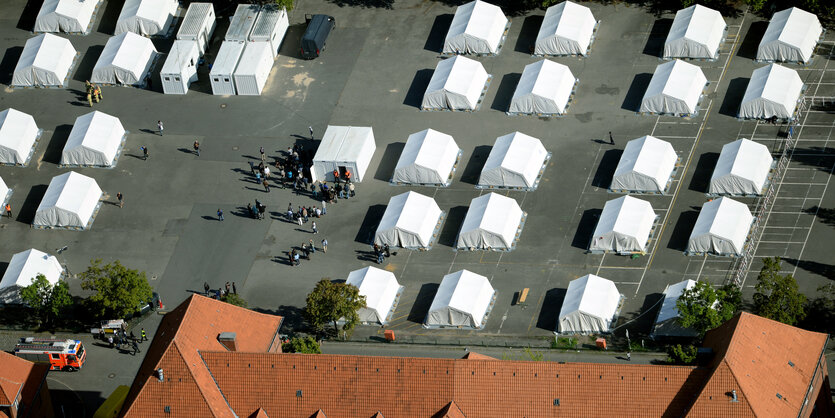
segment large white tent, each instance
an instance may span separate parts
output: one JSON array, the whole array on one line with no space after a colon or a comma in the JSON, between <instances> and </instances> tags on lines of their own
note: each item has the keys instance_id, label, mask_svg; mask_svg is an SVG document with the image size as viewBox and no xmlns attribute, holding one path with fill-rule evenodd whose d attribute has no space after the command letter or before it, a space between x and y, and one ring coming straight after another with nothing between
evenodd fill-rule
<instances>
[{"instance_id":1,"label":"large white tent","mask_svg":"<svg viewBox=\"0 0 835 418\"><path fill-rule=\"evenodd\" d=\"M0 206L4 206L7 202L11 195L12 190L7 186L4 180L0 176Z\"/></svg>"},{"instance_id":2,"label":"large white tent","mask_svg":"<svg viewBox=\"0 0 835 418\"><path fill-rule=\"evenodd\" d=\"M467 270L461 270L444 276L430 307L424 325L428 328L447 327L472 328L479 329L485 326L487 317L495 300L495 291L486 277L474 273Z\"/></svg>"},{"instance_id":3,"label":"large white tent","mask_svg":"<svg viewBox=\"0 0 835 418\"><path fill-rule=\"evenodd\" d=\"M14 109L10 108L0 112L0 164L27 165L32 155L38 139L41 133L32 116Z\"/></svg>"},{"instance_id":4,"label":"large white tent","mask_svg":"<svg viewBox=\"0 0 835 418\"><path fill-rule=\"evenodd\" d=\"M613 282L595 275L589 274L570 282L558 317L558 333L565 334L584 334L609 332L619 308L621 296Z\"/></svg>"},{"instance_id":5,"label":"large white tent","mask_svg":"<svg viewBox=\"0 0 835 418\"><path fill-rule=\"evenodd\" d=\"M756 59L763 61L777 61L806 63L810 61L816 46L821 37L823 30L817 16L795 7L779 11L773 15L766 31L759 45Z\"/></svg>"},{"instance_id":6,"label":"large white tent","mask_svg":"<svg viewBox=\"0 0 835 418\"><path fill-rule=\"evenodd\" d=\"M151 40L131 32L124 32L109 39L93 69L91 79L92 83L132 85L143 85L145 76L149 71L157 53Z\"/></svg>"},{"instance_id":7,"label":"large white tent","mask_svg":"<svg viewBox=\"0 0 835 418\"><path fill-rule=\"evenodd\" d=\"M650 203L646 201L629 196L622 197L608 201L604 206L593 234L589 249L593 252L614 252L622 254L645 253L654 222L657 217Z\"/></svg>"},{"instance_id":8,"label":"large white tent","mask_svg":"<svg viewBox=\"0 0 835 418\"><path fill-rule=\"evenodd\" d=\"M627 144L617 166L609 189L618 192L663 193L669 186L678 158L677 154L670 143L648 135L629 141Z\"/></svg>"},{"instance_id":9,"label":"large white tent","mask_svg":"<svg viewBox=\"0 0 835 418\"><path fill-rule=\"evenodd\" d=\"M529 190L535 190L538 186L540 177L551 156L538 139L519 132L515 132L497 138L481 172L478 182L477 187L482 188L515 188Z\"/></svg>"},{"instance_id":10,"label":"large white tent","mask_svg":"<svg viewBox=\"0 0 835 418\"><path fill-rule=\"evenodd\" d=\"M404 287L399 285L394 274L385 270L369 266L361 269L352 271L347 278L346 283L358 287L360 296L366 296L366 307L359 309L357 313L361 322L366 323L376 323L384 325L388 322L396 307L401 293Z\"/></svg>"},{"instance_id":11,"label":"large white tent","mask_svg":"<svg viewBox=\"0 0 835 418\"><path fill-rule=\"evenodd\" d=\"M329 125L326 130L315 154L311 171L313 181L334 181L333 171L337 170L342 176L346 171L350 171L352 181L361 182L365 176L366 171L376 149L375 140L372 127L334 126Z\"/></svg>"},{"instance_id":12,"label":"large white tent","mask_svg":"<svg viewBox=\"0 0 835 418\"><path fill-rule=\"evenodd\" d=\"M63 270L57 258L35 249L30 249L13 255L4 274L0 283L0 303L7 304L15 304L22 303L19 293L20 289L29 286L38 274L42 274L50 284L56 284L60 280Z\"/></svg>"},{"instance_id":13,"label":"large white tent","mask_svg":"<svg viewBox=\"0 0 835 418\"><path fill-rule=\"evenodd\" d=\"M738 116L742 118L761 119L767 119L774 117L781 119L791 119L800 100L804 85L797 71L777 64L772 64L754 70L743 97Z\"/></svg>"},{"instance_id":14,"label":"large white tent","mask_svg":"<svg viewBox=\"0 0 835 418\"><path fill-rule=\"evenodd\" d=\"M663 58L667 59L678 58L707 59L717 59L719 54L719 48L726 31L727 25L718 11L699 5L693 5L677 12L665 42L663 54Z\"/></svg>"},{"instance_id":15,"label":"large white tent","mask_svg":"<svg viewBox=\"0 0 835 418\"><path fill-rule=\"evenodd\" d=\"M103 193L94 179L74 172L69 172L58 176L53 177L36 211L33 226L40 228L52 228L85 229L90 227L99 206L99 202Z\"/></svg>"},{"instance_id":16,"label":"large white tent","mask_svg":"<svg viewBox=\"0 0 835 418\"><path fill-rule=\"evenodd\" d=\"M458 6L444 42L443 53L448 54L498 54L508 22L500 7L478 0Z\"/></svg>"},{"instance_id":17,"label":"large white tent","mask_svg":"<svg viewBox=\"0 0 835 418\"><path fill-rule=\"evenodd\" d=\"M395 168L391 182L397 184L429 185L446 187L450 185L458 162L461 155L461 150L457 145L452 136L430 129L426 129L409 136Z\"/></svg>"},{"instance_id":18,"label":"large white tent","mask_svg":"<svg viewBox=\"0 0 835 418\"><path fill-rule=\"evenodd\" d=\"M652 337L694 337L698 335L696 331L690 328L683 328L677 321L679 313L676 303L684 291L693 288L697 282L689 279L671 285L667 285L663 293L664 299L653 327Z\"/></svg>"},{"instance_id":19,"label":"large white tent","mask_svg":"<svg viewBox=\"0 0 835 418\"><path fill-rule=\"evenodd\" d=\"M534 55L588 55L597 23L590 9L570 1L564 1L547 9L541 26L536 39L534 51Z\"/></svg>"},{"instance_id":20,"label":"large white tent","mask_svg":"<svg viewBox=\"0 0 835 418\"><path fill-rule=\"evenodd\" d=\"M94 111L77 118L62 153L61 165L78 166L88 166L111 167L115 166L119 151L126 136L126 132L118 118L98 111Z\"/></svg>"},{"instance_id":21,"label":"large white tent","mask_svg":"<svg viewBox=\"0 0 835 418\"><path fill-rule=\"evenodd\" d=\"M765 145L746 139L740 139L723 146L722 150L711 178L708 193L718 195L760 195L765 187L774 160L769 150Z\"/></svg>"},{"instance_id":22,"label":"large white tent","mask_svg":"<svg viewBox=\"0 0 835 418\"><path fill-rule=\"evenodd\" d=\"M118 35L125 32L132 32L144 36L154 36L165 35L169 29L178 7L178 0L126 0L117 21L116 28L114 34Z\"/></svg>"},{"instance_id":23,"label":"large white tent","mask_svg":"<svg viewBox=\"0 0 835 418\"><path fill-rule=\"evenodd\" d=\"M14 70L11 85L17 87L63 87L67 84L77 53L69 40L49 33L44 33L28 39Z\"/></svg>"},{"instance_id":24,"label":"large white tent","mask_svg":"<svg viewBox=\"0 0 835 418\"><path fill-rule=\"evenodd\" d=\"M578 81L567 66L544 59L540 61L526 65L511 100L508 113L515 114L559 115L565 113L575 85Z\"/></svg>"},{"instance_id":25,"label":"large white tent","mask_svg":"<svg viewBox=\"0 0 835 418\"><path fill-rule=\"evenodd\" d=\"M521 233L526 215L519 206L515 199L494 193L489 193L472 199L467 213L463 221L456 245L456 249L483 250L492 250L505 251L513 249Z\"/></svg>"},{"instance_id":26,"label":"large white tent","mask_svg":"<svg viewBox=\"0 0 835 418\"><path fill-rule=\"evenodd\" d=\"M708 202L703 205L689 239L687 250L687 254L698 254L711 253L719 255L741 255L743 247L754 218L745 204L735 201L727 197L723 197Z\"/></svg>"},{"instance_id":27,"label":"large white tent","mask_svg":"<svg viewBox=\"0 0 835 418\"><path fill-rule=\"evenodd\" d=\"M660 114L685 115L692 115L697 113L699 100L706 85L707 80L700 67L678 60L661 64L657 66L641 103L640 112Z\"/></svg>"},{"instance_id":28,"label":"large white tent","mask_svg":"<svg viewBox=\"0 0 835 418\"><path fill-rule=\"evenodd\" d=\"M89 33L92 25L92 18L102 0L45 0L42 5L37 16L33 30L35 33L44 32Z\"/></svg>"},{"instance_id":29,"label":"large white tent","mask_svg":"<svg viewBox=\"0 0 835 418\"><path fill-rule=\"evenodd\" d=\"M436 237L443 218L443 213L436 203L433 198L411 191L391 197L385 212L375 233L374 242L379 245L387 245L411 249L427 249L431 247Z\"/></svg>"},{"instance_id":30,"label":"large white tent","mask_svg":"<svg viewBox=\"0 0 835 418\"><path fill-rule=\"evenodd\" d=\"M425 110L475 110L480 102L482 95L486 90L490 77L480 62L461 56L456 56L451 58L443 60L438 63L423 97L421 108Z\"/></svg>"}]
</instances>

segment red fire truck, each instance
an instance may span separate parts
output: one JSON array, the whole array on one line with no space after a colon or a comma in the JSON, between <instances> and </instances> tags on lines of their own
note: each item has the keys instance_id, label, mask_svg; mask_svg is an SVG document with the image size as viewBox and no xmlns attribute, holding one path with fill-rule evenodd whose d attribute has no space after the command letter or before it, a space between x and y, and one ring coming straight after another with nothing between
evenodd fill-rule
<instances>
[{"instance_id":1,"label":"red fire truck","mask_svg":"<svg viewBox=\"0 0 835 418\"><path fill-rule=\"evenodd\" d=\"M14 353L17 356L33 362L44 363L49 363L51 366L51 370L57 370L74 371L81 369L86 359L86 352L80 340L39 339L41 338L27 337L29 338L21 338L20 342L15 346Z\"/></svg>"}]
</instances>

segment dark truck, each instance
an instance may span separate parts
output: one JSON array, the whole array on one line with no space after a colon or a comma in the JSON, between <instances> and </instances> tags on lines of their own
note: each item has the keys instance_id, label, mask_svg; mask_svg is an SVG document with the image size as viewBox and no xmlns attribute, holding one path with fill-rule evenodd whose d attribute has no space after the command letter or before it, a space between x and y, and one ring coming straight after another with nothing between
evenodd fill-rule
<instances>
[{"instance_id":1,"label":"dark truck","mask_svg":"<svg viewBox=\"0 0 835 418\"><path fill-rule=\"evenodd\" d=\"M308 26L301 39L301 57L308 60L318 57L325 47L327 38L335 25L335 19L331 16L321 14L317 14L311 16L308 20Z\"/></svg>"}]
</instances>

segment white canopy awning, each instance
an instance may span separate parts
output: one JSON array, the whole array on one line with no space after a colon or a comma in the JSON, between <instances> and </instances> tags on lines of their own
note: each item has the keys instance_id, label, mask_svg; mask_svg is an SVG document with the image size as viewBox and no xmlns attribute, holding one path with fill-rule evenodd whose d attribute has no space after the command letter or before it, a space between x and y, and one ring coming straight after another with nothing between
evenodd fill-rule
<instances>
[{"instance_id":1,"label":"white canopy awning","mask_svg":"<svg viewBox=\"0 0 835 418\"><path fill-rule=\"evenodd\" d=\"M717 59L721 43L727 26L719 12L715 10L699 5L693 5L677 12L664 46L663 59L678 58L711 59Z\"/></svg>"},{"instance_id":2,"label":"white canopy awning","mask_svg":"<svg viewBox=\"0 0 835 418\"><path fill-rule=\"evenodd\" d=\"M504 32L508 22L500 7L478 0L457 7L454 17L444 43L443 53L452 54L498 54Z\"/></svg>"},{"instance_id":3,"label":"white canopy awning","mask_svg":"<svg viewBox=\"0 0 835 418\"><path fill-rule=\"evenodd\" d=\"M436 236L436 231L443 214L441 210L432 198L410 191L390 198L388 205L375 234L374 242L381 246L386 244L411 249L426 249L430 248Z\"/></svg>"},{"instance_id":4,"label":"white canopy awning","mask_svg":"<svg viewBox=\"0 0 835 418\"><path fill-rule=\"evenodd\" d=\"M707 84L707 80L700 67L678 60L661 64L657 66L646 92L641 103L640 112L649 113L681 115L690 115L696 113L699 100L703 90Z\"/></svg>"},{"instance_id":5,"label":"white canopy awning","mask_svg":"<svg viewBox=\"0 0 835 418\"><path fill-rule=\"evenodd\" d=\"M765 145L746 139L740 139L723 146L722 150L711 178L709 189L709 194L746 195L758 195L762 194L773 163L773 159L769 150Z\"/></svg>"},{"instance_id":6,"label":"white canopy awning","mask_svg":"<svg viewBox=\"0 0 835 418\"><path fill-rule=\"evenodd\" d=\"M45 32L88 33L92 22L93 15L100 0L44 0L36 19L33 32Z\"/></svg>"},{"instance_id":7,"label":"white canopy awning","mask_svg":"<svg viewBox=\"0 0 835 418\"><path fill-rule=\"evenodd\" d=\"M32 116L14 109L10 108L0 112L0 163L5 164L24 164L28 163L40 132Z\"/></svg>"},{"instance_id":8,"label":"white canopy awning","mask_svg":"<svg viewBox=\"0 0 835 418\"><path fill-rule=\"evenodd\" d=\"M615 315L619 307L621 296L613 282L595 275L589 274L570 282L559 315L558 332L562 334L578 334L601 333L609 332Z\"/></svg>"},{"instance_id":9,"label":"white canopy awning","mask_svg":"<svg viewBox=\"0 0 835 418\"><path fill-rule=\"evenodd\" d=\"M118 153L126 133L118 118L98 111L94 111L78 117L70 133L62 153L61 165L93 166L110 167L115 165Z\"/></svg>"},{"instance_id":10,"label":"white canopy awning","mask_svg":"<svg viewBox=\"0 0 835 418\"><path fill-rule=\"evenodd\" d=\"M69 40L49 33L45 33L28 39L21 54L14 71L11 85L26 87L34 86L43 87L64 87L77 54Z\"/></svg>"},{"instance_id":11,"label":"white canopy awning","mask_svg":"<svg viewBox=\"0 0 835 418\"><path fill-rule=\"evenodd\" d=\"M673 336L692 337L698 335L694 330L682 327L678 324L677 320L679 313L677 306L677 301L685 290L691 289L695 286L697 282L693 280L686 280L673 284L667 285L664 291L664 299L656 320L654 324L652 336Z\"/></svg>"},{"instance_id":12,"label":"white canopy awning","mask_svg":"<svg viewBox=\"0 0 835 418\"><path fill-rule=\"evenodd\" d=\"M467 213L463 221L456 245L457 249L474 249L509 250L515 247L515 243L520 235L525 215L516 201L512 198L493 193L489 193L472 199Z\"/></svg>"},{"instance_id":13,"label":"white canopy awning","mask_svg":"<svg viewBox=\"0 0 835 418\"><path fill-rule=\"evenodd\" d=\"M726 197L723 197L704 203L689 239L687 252L691 254L713 253L719 255L740 255L754 218L746 205Z\"/></svg>"},{"instance_id":14,"label":"white canopy awning","mask_svg":"<svg viewBox=\"0 0 835 418\"><path fill-rule=\"evenodd\" d=\"M740 108L739 118L766 119L774 117L782 119L789 119L793 117L801 94L803 90L803 83L797 71L777 64L772 64L754 70L745 92Z\"/></svg>"},{"instance_id":15,"label":"white canopy awning","mask_svg":"<svg viewBox=\"0 0 835 418\"><path fill-rule=\"evenodd\" d=\"M4 180L0 176L0 206L5 205L7 199L10 195L10 193L11 189L7 186Z\"/></svg>"},{"instance_id":16,"label":"white canopy awning","mask_svg":"<svg viewBox=\"0 0 835 418\"><path fill-rule=\"evenodd\" d=\"M654 223L657 216L649 202L629 196L625 196L609 201L605 205L593 234L589 251L611 251L621 253L646 252L646 246Z\"/></svg>"},{"instance_id":17,"label":"white canopy awning","mask_svg":"<svg viewBox=\"0 0 835 418\"><path fill-rule=\"evenodd\" d=\"M587 55L597 23L590 9L570 1L564 1L547 9L535 43L534 54L539 55Z\"/></svg>"},{"instance_id":18,"label":"white canopy awning","mask_svg":"<svg viewBox=\"0 0 835 418\"><path fill-rule=\"evenodd\" d=\"M173 19L178 7L178 0L126 0L117 21L116 28L114 34L118 35L125 32L132 32L144 36L165 35Z\"/></svg>"},{"instance_id":19,"label":"white canopy awning","mask_svg":"<svg viewBox=\"0 0 835 418\"><path fill-rule=\"evenodd\" d=\"M53 177L37 210L32 224L37 227L48 228L62 228L85 229L90 226L103 193L94 179L74 172L70 172Z\"/></svg>"},{"instance_id":20,"label":"white canopy awning","mask_svg":"<svg viewBox=\"0 0 835 418\"><path fill-rule=\"evenodd\" d=\"M458 327L481 328L485 325L487 317L495 296L495 291L486 277L474 273L467 270L461 270L444 276L430 307L424 325L428 327Z\"/></svg>"},{"instance_id":21,"label":"white canopy awning","mask_svg":"<svg viewBox=\"0 0 835 418\"><path fill-rule=\"evenodd\" d=\"M329 125L324 134L313 159L313 165L311 172L314 181L334 181L332 171L337 170L347 170L351 172L351 181L360 182L365 178L365 174L376 149L375 140L372 127L338 126Z\"/></svg>"},{"instance_id":22,"label":"white canopy awning","mask_svg":"<svg viewBox=\"0 0 835 418\"><path fill-rule=\"evenodd\" d=\"M628 142L616 168L609 190L618 191L655 193L663 193L666 189L673 173L678 159L677 154L670 143L651 136L644 136Z\"/></svg>"},{"instance_id":23,"label":"white canopy awning","mask_svg":"<svg viewBox=\"0 0 835 418\"><path fill-rule=\"evenodd\" d=\"M766 61L807 62L811 60L815 47L821 36L823 29L816 15L797 8L793 7L778 12L773 15L766 31L759 45L757 53L757 60Z\"/></svg>"},{"instance_id":24,"label":"white canopy awning","mask_svg":"<svg viewBox=\"0 0 835 418\"><path fill-rule=\"evenodd\" d=\"M440 61L437 65L424 95L421 107L425 109L475 110L478 105L482 93L489 79L489 76L480 62L461 56L456 56L451 58Z\"/></svg>"},{"instance_id":25,"label":"white canopy awning","mask_svg":"<svg viewBox=\"0 0 835 418\"><path fill-rule=\"evenodd\" d=\"M93 69L91 80L93 83L135 85L143 84L145 76L149 71L157 52L151 40L131 32L124 32L109 39Z\"/></svg>"},{"instance_id":26,"label":"white canopy awning","mask_svg":"<svg viewBox=\"0 0 835 418\"><path fill-rule=\"evenodd\" d=\"M511 100L508 113L534 114L543 114L552 115L565 113L570 98L577 81L568 66L543 59L543 60L525 66L519 82Z\"/></svg>"},{"instance_id":27,"label":"white canopy awning","mask_svg":"<svg viewBox=\"0 0 835 418\"><path fill-rule=\"evenodd\" d=\"M426 129L409 136L397 164L391 181L395 183L448 186L452 181L452 177L461 152L452 136L430 129Z\"/></svg>"},{"instance_id":28,"label":"white canopy awning","mask_svg":"<svg viewBox=\"0 0 835 418\"><path fill-rule=\"evenodd\" d=\"M63 268L55 257L35 249L30 249L13 255L0 282L0 303L6 304L13 303L22 303L19 294L19 289L29 286L39 273L45 276L48 282L54 285L59 281L63 272Z\"/></svg>"},{"instance_id":29,"label":"white canopy awning","mask_svg":"<svg viewBox=\"0 0 835 418\"><path fill-rule=\"evenodd\" d=\"M539 177L550 155L545 149L540 140L519 132L516 132L499 137L496 141L481 172L478 183L478 187L491 188L517 188L533 190L538 186Z\"/></svg>"},{"instance_id":30,"label":"white canopy awning","mask_svg":"<svg viewBox=\"0 0 835 418\"><path fill-rule=\"evenodd\" d=\"M398 283L394 274L384 270L369 266L362 269L351 271L345 283L356 286L359 290L359 294L366 297L366 307L359 310L358 314L362 322L378 323L383 325L387 323L396 306L402 287Z\"/></svg>"}]
</instances>

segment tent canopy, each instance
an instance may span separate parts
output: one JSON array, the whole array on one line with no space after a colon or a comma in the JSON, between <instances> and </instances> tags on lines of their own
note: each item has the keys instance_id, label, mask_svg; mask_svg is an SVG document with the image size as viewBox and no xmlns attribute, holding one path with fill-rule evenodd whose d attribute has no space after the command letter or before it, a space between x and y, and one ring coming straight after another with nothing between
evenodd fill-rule
<instances>
[{"instance_id":1,"label":"tent canopy","mask_svg":"<svg viewBox=\"0 0 835 418\"><path fill-rule=\"evenodd\" d=\"M698 102L703 90L707 84L707 80L700 67L678 60L661 64L657 66L646 92L642 99L640 112L682 115L696 114Z\"/></svg>"},{"instance_id":2,"label":"tent canopy","mask_svg":"<svg viewBox=\"0 0 835 418\"><path fill-rule=\"evenodd\" d=\"M131 32L125 32L109 38L93 70L91 81L95 83L112 84L139 85L143 83L143 79L150 69L157 52L151 40Z\"/></svg>"},{"instance_id":3,"label":"tent canopy","mask_svg":"<svg viewBox=\"0 0 835 418\"><path fill-rule=\"evenodd\" d=\"M76 56L76 52L69 40L48 33L44 33L29 39L26 43L14 71L11 86L39 86L62 87L67 79Z\"/></svg>"},{"instance_id":4,"label":"tent canopy","mask_svg":"<svg viewBox=\"0 0 835 418\"><path fill-rule=\"evenodd\" d=\"M754 70L745 92L740 108L739 118L766 119L774 117L782 119L789 119L793 117L798 101L803 89L803 83L797 71L775 64L770 65Z\"/></svg>"},{"instance_id":5,"label":"tent canopy","mask_svg":"<svg viewBox=\"0 0 835 418\"><path fill-rule=\"evenodd\" d=\"M740 139L723 146L722 150L711 178L709 189L709 194L747 195L761 195L764 188L773 163L773 159L769 150L765 145L746 139Z\"/></svg>"},{"instance_id":6,"label":"tent canopy","mask_svg":"<svg viewBox=\"0 0 835 418\"><path fill-rule=\"evenodd\" d=\"M647 243L654 223L657 216L649 202L628 196L623 196L606 203L596 226L590 246L590 251L611 251L620 253L645 252Z\"/></svg>"},{"instance_id":7,"label":"tent canopy","mask_svg":"<svg viewBox=\"0 0 835 418\"><path fill-rule=\"evenodd\" d=\"M512 198L493 193L489 193L473 199L463 222L456 246L459 249L481 249L508 250L512 249L521 230L524 214L517 202Z\"/></svg>"},{"instance_id":8,"label":"tent canopy","mask_svg":"<svg viewBox=\"0 0 835 418\"><path fill-rule=\"evenodd\" d=\"M62 267L56 258L33 248L13 255L5 272L0 283L0 302L7 304L10 303L20 303L21 301L19 294L21 288L29 286L38 274L43 274L49 283L54 285L59 281L63 271Z\"/></svg>"},{"instance_id":9,"label":"tent canopy","mask_svg":"<svg viewBox=\"0 0 835 418\"><path fill-rule=\"evenodd\" d=\"M32 116L14 109L10 108L0 112L0 163L5 164L27 164L39 134L39 130Z\"/></svg>"},{"instance_id":10,"label":"tent canopy","mask_svg":"<svg viewBox=\"0 0 835 418\"><path fill-rule=\"evenodd\" d=\"M78 117L75 122L62 153L61 165L84 165L109 167L115 165L115 160L126 132L118 118L98 111L94 111Z\"/></svg>"},{"instance_id":11,"label":"tent canopy","mask_svg":"<svg viewBox=\"0 0 835 418\"><path fill-rule=\"evenodd\" d=\"M696 336L697 334L694 330L681 327L676 320L679 316L679 312L676 303L684 291L693 288L697 282L693 280L686 280L673 284L667 285L664 291L664 299L657 318L654 325L653 336Z\"/></svg>"},{"instance_id":12,"label":"tent canopy","mask_svg":"<svg viewBox=\"0 0 835 418\"><path fill-rule=\"evenodd\" d=\"M393 273L384 270L369 266L361 269L352 271L347 278L346 283L355 286L359 289L359 294L366 297L366 307L359 310L358 313L361 321L383 324L387 323L388 318L395 308L398 296L402 288L397 281Z\"/></svg>"},{"instance_id":13,"label":"tent canopy","mask_svg":"<svg viewBox=\"0 0 835 418\"><path fill-rule=\"evenodd\" d=\"M547 9L535 43L534 54L539 55L587 55L596 24L595 18L589 8L569 1L564 1Z\"/></svg>"},{"instance_id":14,"label":"tent canopy","mask_svg":"<svg viewBox=\"0 0 835 418\"><path fill-rule=\"evenodd\" d=\"M410 191L391 198L376 231L374 242L381 245L397 246L410 249L423 249L430 248L439 222L442 216L442 211L432 198Z\"/></svg>"},{"instance_id":15,"label":"tent canopy","mask_svg":"<svg viewBox=\"0 0 835 418\"><path fill-rule=\"evenodd\" d=\"M759 45L757 53L757 60L766 61L807 62L811 60L816 45L823 31L822 27L816 15L797 8L793 7L774 14Z\"/></svg>"},{"instance_id":16,"label":"tent canopy","mask_svg":"<svg viewBox=\"0 0 835 418\"><path fill-rule=\"evenodd\" d=\"M427 109L475 110L485 86L488 82L489 76L480 62L461 56L457 56L440 61L437 65L424 95L421 107Z\"/></svg>"},{"instance_id":17,"label":"tent canopy","mask_svg":"<svg viewBox=\"0 0 835 418\"><path fill-rule=\"evenodd\" d=\"M589 274L570 282L559 315L558 332L565 334L577 333L581 334L592 333L603 333L609 331L614 317L617 312L621 296L613 282L595 275Z\"/></svg>"},{"instance_id":18,"label":"tent canopy","mask_svg":"<svg viewBox=\"0 0 835 418\"><path fill-rule=\"evenodd\" d=\"M454 17L444 43L443 53L452 54L497 54L508 20L504 15L500 7L478 0L457 7Z\"/></svg>"},{"instance_id":19,"label":"tent canopy","mask_svg":"<svg viewBox=\"0 0 835 418\"><path fill-rule=\"evenodd\" d=\"M409 136L397 164L391 182L426 185L439 185L448 186L451 182L453 173L461 151L452 136L430 129L426 129Z\"/></svg>"},{"instance_id":20,"label":"tent canopy","mask_svg":"<svg viewBox=\"0 0 835 418\"><path fill-rule=\"evenodd\" d=\"M628 142L616 168L610 188L612 190L623 190L631 192L663 193L666 189L675 168L678 158L675 151L670 143L651 136L644 136Z\"/></svg>"},{"instance_id":21,"label":"tent canopy","mask_svg":"<svg viewBox=\"0 0 835 418\"><path fill-rule=\"evenodd\" d=\"M664 46L663 56L665 59L676 58L713 59L718 58L718 51L727 26L719 12L715 10L699 5L694 5L677 12Z\"/></svg>"},{"instance_id":22,"label":"tent canopy","mask_svg":"<svg viewBox=\"0 0 835 418\"><path fill-rule=\"evenodd\" d=\"M118 18L114 34L118 35L125 32L132 32L144 36L164 35L168 29L178 8L178 0L125 0L125 3Z\"/></svg>"},{"instance_id":23,"label":"tent canopy","mask_svg":"<svg viewBox=\"0 0 835 418\"><path fill-rule=\"evenodd\" d=\"M539 139L518 132L498 137L481 172L478 185L482 187L498 187L534 189L538 186L538 178L549 156L546 150Z\"/></svg>"},{"instance_id":24,"label":"tent canopy","mask_svg":"<svg viewBox=\"0 0 835 418\"><path fill-rule=\"evenodd\" d=\"M722 197L708 202L703 205L689 239L687 252L692 254L711 253L722 255L740 255L752 223L753 217L746 205L726 197Z\"/></svg>"},{"instance_id":25,"label":"tent canopy","mask_svg":"<svg viewBox=\"0 0 835 418\"><path fill-rule=\"evenodd\" d=\"M10 189L3 180L1 176L0 178L0 205L5 205L6 201L9 196Z\"/></svg>"},{"instance_id":26,"label":"tent canopy","mask_svg":"<svg viewBox=\"0 0 835 418\"><path fill-rule=\"evenodd\" d=\"M329 125L324 134L313 159L312 177L314 181L333 181L332 171L343 167L352 173L351 181L361 182L365 176L366 171L376 149L375 140L372 127L336 126Z\"/></svg>"},{"instance_id":27,"label":"tent canopy","mask_svg":"<svg viewBox=\"0 0 835 418\"><path fill-rule=\"evenodd\" d=\"M452 326L478 328L482 328L485 324L486 317L495 295L495 291L486 277L474 273L467 270L461 270L444 276L430 307L425 323L426 326Z\"/></svg>"},{"instance_id":28,"label":"tent canopy","mask_svg":"<svg viewBox=\"0 0 835 418\"><path fill-rule=\"evenodd\" d=\"M55 32L78 33L87 33L95 10L100 1L92 0L45 0L37 16L33 30L35 32Z\"/></svg>"},{"instance_id":29,"label":"tent canopy","mask_svg":"<svg viewBox=\"0 0 835 418\"><path fill-rule=\"evenodd\" d=\"M74 172L69 172L58 176L53 177L36 212L33 225L46 228L57 227L64 227L85 229L91 224L100 199L103 193L94 179Z\"/></svg>"},{"instance_id":30,"label":"tent canopy","mask_svg":"<svg viewBox=\"0 0 835 418\"><path fill-rule=\"evenodd\" d=\"M511 100L508 113L539 114L562 114L566 111L576 80L571 71L567 66L543 59L543 60L525 66L519 82Z\"/></svg>"}]
</instances>

